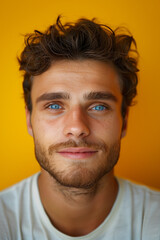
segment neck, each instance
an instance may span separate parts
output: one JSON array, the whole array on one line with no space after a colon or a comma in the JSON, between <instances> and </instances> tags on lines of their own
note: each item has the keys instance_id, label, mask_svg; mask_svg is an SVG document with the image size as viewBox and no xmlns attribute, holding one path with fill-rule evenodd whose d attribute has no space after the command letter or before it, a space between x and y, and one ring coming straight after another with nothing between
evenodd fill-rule
<instances>
[{"instance_id":1,"label":"neck","mask_svg":"<svg viewBox=\"0 0 160 240\"><path fill-rule=\"evenodd\" d=\"M38 182L41 200L45 210L52 223L57 229L66 234L72 236L80 236L85 235L89 233L98 227L104 220L108 215L115 201L117 195L118 189L118 185L116 179L114 178L113 171L107 174L93 187L89 189L84 189L70 188L62 186L55 181L46 171L42 170L42 172L39 178Z\"/></svg>"}]
</instances>

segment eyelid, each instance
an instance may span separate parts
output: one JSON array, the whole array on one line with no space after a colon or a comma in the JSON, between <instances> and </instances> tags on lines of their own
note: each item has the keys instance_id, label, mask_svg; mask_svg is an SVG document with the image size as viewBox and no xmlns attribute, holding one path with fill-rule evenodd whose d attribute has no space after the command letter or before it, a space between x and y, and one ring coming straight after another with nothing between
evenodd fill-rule
<instances>
[{"instance_id":1,"label":"eyelid","mask_svg":"<svg viewBox=\"0 0 160 240\"><path fill-rule=\"evenodd\" d=\"M47 107L50 109L55 110L59 110L63 108L58 104L51 104ZM58 106L58 108L53 108L50 106Z\"/></svg>"},{"instance_id":2,"label":"eyelid","mask_svg":"<svg viewBox=\"0 0 160 240\"><path fill-rule=\"evenodd\" d=\"M44 106L45 109L54 110L62 110L63 108L63 104L61 102L57 101L51 101L53 102L46 103ZM52 105L58 105L61 107L58 109L54 109L48 108Z\"/></svg>"},{"instance_id":3,"label":"eyelid","mask_svg":"<svg viewBox=\"0 0 160 240\"><path fill-rule=\"evenodd\" d=\"M52 102L48 102L43 106L47 107L51 105L57 104L58 105L62 106L63 105L62 102L58 101L50 101Z\"/></svg>"},{"instance_id":4,"label":"eyelid","mask_svg":"<svg viewBox=\"0 0 160 240\"><path fill-rule=\"evenodd\" d=\"M98 102L100 103L95 103L90 106L89 109L93 109L91 108L98 106L102 106L106 108L107 109L111 110L112 108L109 104L103 103Z\"/></svg>"},{"instance_id":5,"label":"eyelid","mask_svg":"<svg viewBox=\"0 0 160 240\"><path fill-rule=\"evenodd\" d=\"M95 102L91 104L90 103L88 110L93 110L91 109L97 106L102 106L106 108L107 109L101 110L103 111L112 110L112 106L111 108L110 104L102 102ZM60 101L56 101L55 100L48 102L44 105L44 109L54 110L52 111L56 110L56 109L53 109L49 108L49 106L54 105L56 104L60 106L60 109L57 109L58 110L64 110L64 103ZM96 111L95 109L94 111Z\"/></svg>"}]
</instances>

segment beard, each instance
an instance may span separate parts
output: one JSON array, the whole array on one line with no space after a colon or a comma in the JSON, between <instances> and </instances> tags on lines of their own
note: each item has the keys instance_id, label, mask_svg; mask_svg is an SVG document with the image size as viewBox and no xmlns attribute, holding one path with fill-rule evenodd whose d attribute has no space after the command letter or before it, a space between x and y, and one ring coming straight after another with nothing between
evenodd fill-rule
<instances>
[{"instance_id":1,"label":"beard","mask_svg":"<svg viewBox=\"0 0 160 240\"><path fill-rule=\"evenodd\" d=\"M120 141L116 142L110 146L108 146L102 142L89 142L85 140L82 140L77 143L75 141L71 140L64 142L56 144L52 144L47 150L35 140L35 152L36 158L42 168L49 173L50 176L59 184L64 187L86 189L90 189L96 186L101 179L113 169L117 162L119 158L120 148ZM84 161L78 160L80 161L68 161L67 166L63 167L63 161L66 165L66 160L59 159L56 155L60 149L68 148L70 147L85 147L92 148L96 150L101 153L100 157L93 160L92 159L89 165L87 159Z\"/></svg>"}]
</instances>

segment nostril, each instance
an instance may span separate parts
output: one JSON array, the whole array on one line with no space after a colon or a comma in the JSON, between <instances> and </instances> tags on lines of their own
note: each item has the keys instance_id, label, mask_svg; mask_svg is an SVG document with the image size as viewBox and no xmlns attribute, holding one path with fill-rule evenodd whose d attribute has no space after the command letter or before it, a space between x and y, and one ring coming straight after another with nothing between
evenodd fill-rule
<instances>
[{"instance_id":1,"label":"nostril","mask_svg":"<svg viewBox=\"0 0 160 240\"><path fill-rule=\"evenodd\" d=\"M71 138L71 136L79 138L82 137L80 138L88 136L90 133L89 129L86 125L84 128L84 125L82 129L82 127L74 126L73 128L72 123L70 126L66 126L64 129L64 132L65 136L70 136Z\"/></svg>"},{"instance_id":2,"label":"nostril","mask_svg":"<svg viewBox=\"0 0 160 240\"><path fill-rule=\"evenodd\" d=\"M89 125L88 121L87 116L83 110L82 107L76 105L75 107L71 109L65 117L64 122L64 132L65 136L69 136L69 137L73 136L77 138L88 136L90 134Z\"/></svg>"}]
</instances>

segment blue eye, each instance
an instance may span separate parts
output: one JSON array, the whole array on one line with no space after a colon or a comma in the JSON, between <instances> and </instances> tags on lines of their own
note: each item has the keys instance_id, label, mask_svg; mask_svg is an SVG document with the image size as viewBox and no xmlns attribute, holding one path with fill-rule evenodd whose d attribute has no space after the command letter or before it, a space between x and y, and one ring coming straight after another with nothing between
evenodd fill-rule
<instances>
[{"instance_id":1,"label":"blue eye","mask_svg":"<svg viewBox=\"0 0 160 240\"><path fill-rule=\"evenodd\" d=\"M62 108L60 105L56 104L52 104L48 107L51 109L53 109L57 110Z\"/></svg>"},{"instance_id":2,"label":"blue eye","mask_svg":"<svg viewBox=\"0 0 160 240\"><path fill-rule=\"evenodd\" d=\"M93 106L93 110L100 111L106 110L106 107L102 105L98 105L94 107Z\"/></svg>"}]
</instances>

